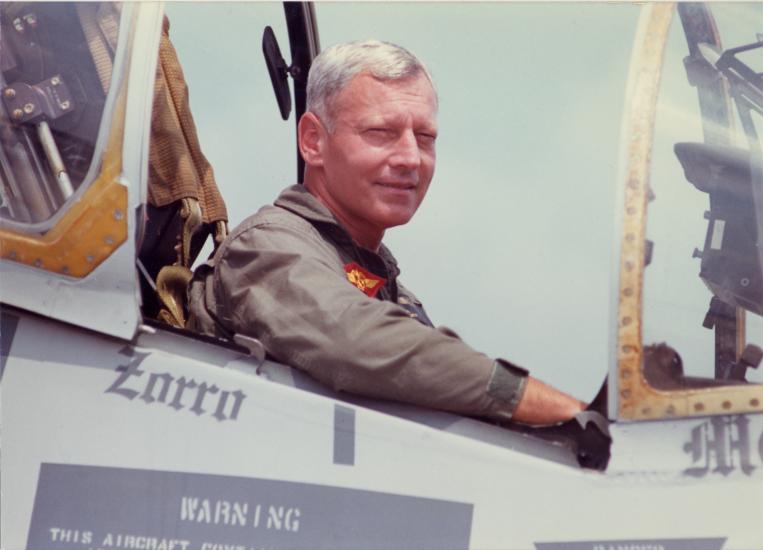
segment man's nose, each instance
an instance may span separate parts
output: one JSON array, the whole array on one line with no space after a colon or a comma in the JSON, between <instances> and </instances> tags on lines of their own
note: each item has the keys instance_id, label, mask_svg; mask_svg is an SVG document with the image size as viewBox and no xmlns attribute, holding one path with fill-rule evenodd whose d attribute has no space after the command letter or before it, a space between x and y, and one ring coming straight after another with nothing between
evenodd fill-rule
<instances>
[{"instance_id":1,"label":"man's nose","mask_svg":"<svg viewBox=\"0 0 763 550\"><path fill-rule=\"evenodd\" d=\"M395 149L390 159L392 166L409 169L418 169L421 163L421 154L416 136L413 131L404 131L395 144Z\"/></svg>"}]
</instances>

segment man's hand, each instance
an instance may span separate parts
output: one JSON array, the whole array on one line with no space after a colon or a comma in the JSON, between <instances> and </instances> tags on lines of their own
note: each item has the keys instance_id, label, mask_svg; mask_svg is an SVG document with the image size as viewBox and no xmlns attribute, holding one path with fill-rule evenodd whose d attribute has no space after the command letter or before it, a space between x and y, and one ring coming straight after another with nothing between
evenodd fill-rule
<instances>
[{"instance_id":1,"label":"man's hand","mask_svg":"<svg viewBox=\"0 0 763 550\"><path fill-rule=\"evenodd\" d=\"M587 404L552 387L528 375L527 386L513 416L513 420L527 424L536 425L543 425L552 424L568 420L586 408Z\"/></svg>"}]
</instances>

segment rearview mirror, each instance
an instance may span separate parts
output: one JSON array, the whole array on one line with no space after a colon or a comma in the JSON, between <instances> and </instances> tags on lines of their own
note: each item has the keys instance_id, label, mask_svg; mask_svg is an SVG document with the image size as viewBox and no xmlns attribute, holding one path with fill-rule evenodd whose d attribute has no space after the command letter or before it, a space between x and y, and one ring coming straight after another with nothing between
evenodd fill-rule
<instances>
[{"instance_id":1,"label":"rearview mirror","mask_svg":"<svg viewBox=\"0 0 763 550\"><path fill-rule=\"evenodd\" d=\"M266 26L263 33L262 42L262 47L265 60L280 112L283 120L288 120L291 110L291 97L288 82L289 67L283 58L273 30L270 26Z\"/></svg>"}]
</instances>

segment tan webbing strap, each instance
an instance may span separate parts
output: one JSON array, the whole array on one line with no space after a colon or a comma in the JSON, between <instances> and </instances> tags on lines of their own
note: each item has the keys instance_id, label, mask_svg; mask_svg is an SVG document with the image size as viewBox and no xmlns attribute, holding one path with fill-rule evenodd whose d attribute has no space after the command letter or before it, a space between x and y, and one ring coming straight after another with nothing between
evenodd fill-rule
<instances>
[{"instance_id":1,"label":"tan webbing strap","mask_svg":"<svg viewBox=\"0 0 763 550\"><path fill-rule=\"evenodd\" d=\"M228 225L226 221L218 221L215 223L214 242L214 250L216 251L217 249L222 243L228 234Z\"/></svg>"},{"instance_id":2,"label":"tan webbing strap","mask_svg":"<svg viewBox=\"0 0 763 550\"><path fill-rule=\"evenodd\" d=\"M191 242L194 235L202 225L202 213L198 201L192 198L183 198L181 202L180 216L183 221L182 233L180 236L180 242L175 246L178 253L177 264L186 268L191 268Z\"/></svg>"},{"instance_id":3,"label":"tan webbing strap","mask_svg":"<svg viewBox=\"0 0 763 550\"><path fill-rule=\"evenodd\" d=\"M153 206L161 207L187 197L196 198L200 203L204 223L210 223L227 219L227 212L215 180L212 167L202 153L195 124L190 110L188 90L176 52L169 38L169 21L165 16L160 45L152 120L149 166L149 200Z\"/></svg>"},{"instance_id":4,"label":"tan webbing strap","mask_svg":"<svg viewBox=\"0 0 763 550\"><path fill-rule=\"evenodd\" d=\"M180 201L180 217L183 223L176 247L177 256L176 265L164 266L157 275L157 295L162 306L157 319L177 327L185 327L186 290L191 279L191 245L194 235L206 224L213 224L215 249L227 234L227 211L215 180L212 168L201 150L196 128L190 109L188 88L175 50L169 38L169 20L164 17L154 93L149 154L149 173L148 200L154 207L163 207Z\"/></svg>"},{"instance_id":5,"label":"tan webbing strap","mask_svg":"<svg viewBox=\"0 0 763 550\"><path fill-rule=\"evenodd\" d=\"M184 328L186 323L185 312L185 307L187 300L187 287L193 275L191 268L191 244L193 236L203 226L201 210L198 201L194 198L182 198L181 203L180 216L183 221L181 232L175 248L177 255L176 264L162 267L157 276L156 291L161 307L157 316L158 320L179 328Z\"/></svg>"},{"instance_id":6,"label":"tan webbing strap","mask_svg":"<svg viewBox=\"0 0 763 550\"><path fill-rule=\"evenodd\" d=\"M86 40L104 93L108 93L110 86L113 67L112 58L108 43L103 35L99 26L96 13L98 6L94 3L76 3L77 12L82 28Z\"/></svg>"},{"instance_id":7,"label":"tan webbing strap","mask_svg":"<svg viewBox=\"0 0 763 550\"><path fill-rule=\"evenodd\" d=\"M98 24L101 31L108 44L112 54L112 59L116 51L120 16L122 5L116 2L104 2L98 4L97 17Z\"/></svg>"}]
</instances>

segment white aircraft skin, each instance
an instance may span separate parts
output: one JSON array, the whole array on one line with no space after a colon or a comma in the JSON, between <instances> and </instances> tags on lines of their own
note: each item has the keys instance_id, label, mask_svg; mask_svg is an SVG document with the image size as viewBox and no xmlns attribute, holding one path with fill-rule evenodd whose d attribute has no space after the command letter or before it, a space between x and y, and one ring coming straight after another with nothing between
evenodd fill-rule
<instances>
[{"instance_id":1,"label":"white aircraft skin","mask_svg":"<svg viewBox=\"0 0 763 550\"><path fill-rule=\"evenodd\" d=\"M2 309L0 369L2 428L0 547L6 550L249 550L324 549L749 550L763 549L763 413L748 412L629 421L611 404L606 417L586 412L578 420L582 429L599 427L611 437L611 458L603 471L579 466L576 449L563 439L544 437L446 413L334 393L297 370L263 357L255 341L218 342L141 321L135 264L137 208L145 202L150 102L162 8L153 2L126 5L122 18L135 18L126 109L120 181L128 190L128 239L88 277L76 280L5 259L0 265ZM617 394L617 369L613 365L611 393Z\"/></svg>"},{"instance_id":2,"label":"white aircraft skin","mask_svg":"<svg viewBox=\"0 0 763 550\"><path fill-rule=\"evenodd\" d=\"M150 548L150 542L103 543L108 535L187 539L190 548L221 548L234 542L248 548L598 548L760 548L759 520L763 504L763 418L747 415L611 425L612 459L605 473L578 468L573 457L543 442L528 451L527 436L465 418L398 405L364 402L361 406L319 390L302 373L272 362L260 363L235 351L161 331L144 331L132 342L126 342L16 311L5 311L4 328L16 323L3 375L3 548ZM269 513L279 514L282 506L291 522L266 521ZM65 544L67 538L90 534L88 545ZM48 342L60 351L52 358L40 341Z\"/></svg>"}]
</instances>

